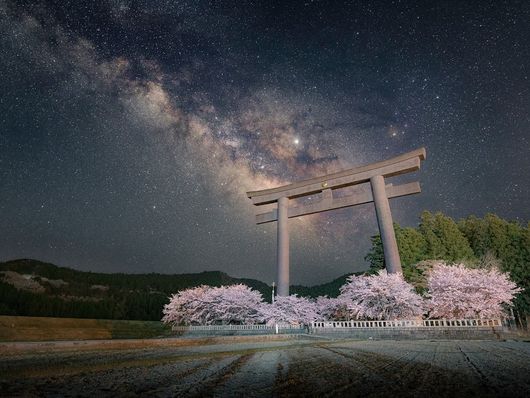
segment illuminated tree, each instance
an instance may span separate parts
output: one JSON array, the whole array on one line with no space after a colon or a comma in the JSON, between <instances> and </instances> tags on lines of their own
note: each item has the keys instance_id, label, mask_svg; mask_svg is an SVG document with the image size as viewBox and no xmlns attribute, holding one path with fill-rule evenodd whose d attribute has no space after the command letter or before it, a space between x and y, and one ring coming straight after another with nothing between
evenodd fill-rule
<instances>
[{"instance_id":1,"label":"illuminated tree","mask_svg":"<svg viewBox=\"0 0 530 398\"><path fill-rule=\"evenodd\" d=\"M264 321L261 315L261 307L265 304L260 293L251 289L245 285L240 284L236 285L216 287L202 286L183 290L171 296L170 301L164 308L162 321L176 325L195 325L256 323Z\"/></svg>"},{"instance_id":2,"label":"illuminated tree","mask_svg":"<svg viewBox=\"0 0 530 398\"><path fill-rule=\"evenodd\" d=\"M319 296L316 300L316 305L319 316L319 320L327 320L331 321L340 320L350 320L350 313L348 309L348 301L342 297L334 298L330 298L326 296Z\"/></svg>"},{"instance_id":3,"label":"illuminated tree","mask_svg":"<svg viewBox=\"0 0 530 398\"><path fill-rule=\"evenodd\" d=\"M413 286L407 283L400 274L388 274L383 270L376 275L358 276L352 276L348 278L348 282L340 288L341 294L339 297L347 303L347 307L351 317L359 319L382 319L386 320L405 319L409 319L421 317L424 311L424 303L422 297L415 293Z\"/></svg>"},{"instance_id":4,"label":"illuminated tree","mask_svg":"<svg viewBox=\"0 0 530 398\"><path fill-rule=\"evenodd\" d=\"M427 305L430 318L495 318L504 315L503 305L511 306L515 295L521 291L514 282L510 281L508 274L500 272L497 268L487 269L470 269L461 264L450 266L442 262L433 267L427 278L429 297Z\"/></svg>"},{"instance_id":5,"label":"illuminated tree","mask_svg":"<svg viewBox=\"0 0 530 398\"><path fill-rule=\"evenodd\" d=\"M316 303L308 298L303 297L299 297L296 295L291 295L289 296L277 296L275 300L274 304L263 304L261 307L262 315L268 325L272 325L278 323L287 323L293 325L309 324L314 321L319 319L319 315Z\"/></svg>"}]
</instances>

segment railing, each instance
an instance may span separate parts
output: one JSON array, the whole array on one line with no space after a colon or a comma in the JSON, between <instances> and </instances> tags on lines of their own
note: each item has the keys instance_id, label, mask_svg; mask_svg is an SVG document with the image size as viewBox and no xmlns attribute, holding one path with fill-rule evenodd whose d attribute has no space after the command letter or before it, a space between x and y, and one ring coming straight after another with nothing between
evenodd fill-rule
<instances>
[{"instance_id":1,"label":"railing","mask_svg":"<svg viewBox=\"0 0 530 398\"><path fill-rule=\"evenodd\" d=\"M375 329L406 328L481 328L502 327L501 319L428 319L426 320L381 320L375 321L361 320L339 321L322 321L312 322L309 329L345 329L368 328ZM171 330L184 332L203 331L252 331L256 330L267 331L274 331L277 333L282 330L308 331L304 325L277 324L273 325L254 324L252 325L205 325L183 326L173 326Z\"/></svg>"},{"instance_id":2,"label":"railing","mask_svg":"<svg viewBox=\"0 0 530 398\"><path fill-rule=\"evenodd\" d=\"M174 331L243 331L256 330L273 331L289 329L290 330L303 330L305 326L301 325L277 324L272 326L261 324L256 324L254 325L203 325L181 326L173 326L172 329Z\"/></svg>"},{"instance_id":3,"label":"railing","mask_svg":"<svg viewBox=\"0 0 530 398\"><path fill-rule=\"evenodd\" d=\"M368 321L362 320L340 321L322 321L312 322L311 329L320 328L461 328L466 327L479 328L502 327L501 319L428 319L426 320L394 320Z\"/></svg>"}]
</instances>

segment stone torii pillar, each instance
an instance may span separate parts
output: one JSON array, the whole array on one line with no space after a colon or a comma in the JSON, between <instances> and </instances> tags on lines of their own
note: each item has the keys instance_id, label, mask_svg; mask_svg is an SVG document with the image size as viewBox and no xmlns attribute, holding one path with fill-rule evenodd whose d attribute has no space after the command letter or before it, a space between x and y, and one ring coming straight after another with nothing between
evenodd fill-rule
<instances>
[{"instance_id":1,"label":"stone torii pillar","mask_svg":"<svg viewBox=\"0 0 530 398\"><path fill-rule=\"evenodd\" d=\"M278 283L277 294L280 296L289 296L289 241L288 218L289 199L286 197L282 197L278 199L278 211L277 234L277 273Z\"/></svg>"},{"instance_id":2,"label":"stone torii pillar","mask_svg":"<svg viewBox=\"0 0 530 398\"><path fill-rule=\"evenodd\" d=\"M402 273L401 265L397 243L393 227L393 222L388 199L385 187L384 177L380 175L369 178L376 212L376 214L381 237L386 267L388 273Z\"/></svg>"},{"instance_id":3,"label":"stone torii pillar","mask_svg":"<svg viewBox=\"0 0 530 398\"><path fill-rule=\"evenodd\" d=\"M257 206L268 205L277 205L271 210L256 214L256 223L260 224L277 221L277 276L278 284L277 295L282 296L289 296L289 242L288 219L305 215L311 214L373 202L375 206L379 229L381 235L387 272L392 273L402 273L398 249L388 199L422 192L419 183L415 182L398 185L385 184L385 178L391 177L419 170L421 161L425 160L426 154L425 148L421 148L391 159L322 176L270 189L247 192L247 196ZM348 196L334 196L333 192L342 188L370 183L371 190L362 190ZM316 195L319 199L309 204L294 206L289 206L289 199L311 196Z\"/></svg>"}]
</instances>

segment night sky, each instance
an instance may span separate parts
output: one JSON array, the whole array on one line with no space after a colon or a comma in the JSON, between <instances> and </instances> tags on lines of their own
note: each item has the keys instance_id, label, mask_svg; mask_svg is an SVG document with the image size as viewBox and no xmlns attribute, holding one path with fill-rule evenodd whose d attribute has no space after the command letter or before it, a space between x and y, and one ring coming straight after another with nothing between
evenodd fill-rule
<instances>
[{"instance_id":1,"label":"night sky","mask_svg":"<svg viewBox=\"0 0 530 398\"><path fill-rule=\"evenodd\" d=\"M270 283L275 279L276 224L254 225L254 209L245 193L389 158L425 145L428 153L420 171L388 182L421 181L422 194L390 200L395 222L414 227L422 210L441 211L454 218L491 213L526 224L530 218L530 43L530 3L526 1L346 2L310 1L216 2L163 0L125 1L0 1L0 261L17 258L34 258L82 270L110 272L150 272L175 273L220 270L237 277L251 277ZM347 209L291 220L291 283L316 284L368 267L363 259L378 228L372 203Z\"/></svg>"}]
</instances>

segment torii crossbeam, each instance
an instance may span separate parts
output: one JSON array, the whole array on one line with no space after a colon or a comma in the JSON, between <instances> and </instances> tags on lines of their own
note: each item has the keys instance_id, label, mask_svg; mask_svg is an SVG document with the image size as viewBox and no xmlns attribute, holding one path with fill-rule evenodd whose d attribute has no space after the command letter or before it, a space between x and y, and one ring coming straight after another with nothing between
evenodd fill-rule
<instances>
[{"instance_id":1,"label":"torii crossbeam","mask_svg":"<svg viewBox=\"0 0 530 398\"><path fill-rule=\"evenodd\" d=\"M387 160L326 175L270 189L246 192L248 196L256 206L277 203L276 208L256 215L256 224L272 222L277 221L277 262L278 284L277 295L282 296L289 296L289 248L288 219L305 215L372 202L374 202L380 232L382 239L386 268L389 273L401 273L401 266L388 199L422 192L418 182L403 184L395 186L391 184L385 186L385 178L391 177L419 170L421 161L426 158L426 148L421 148ZM334 197L333 191L343 188L370 182L371 192L366 191L343 197ZM304 205L289 207L289 199L308 196L316 194L320 196L319 201Z\"/></svg>"}]
</instances>

